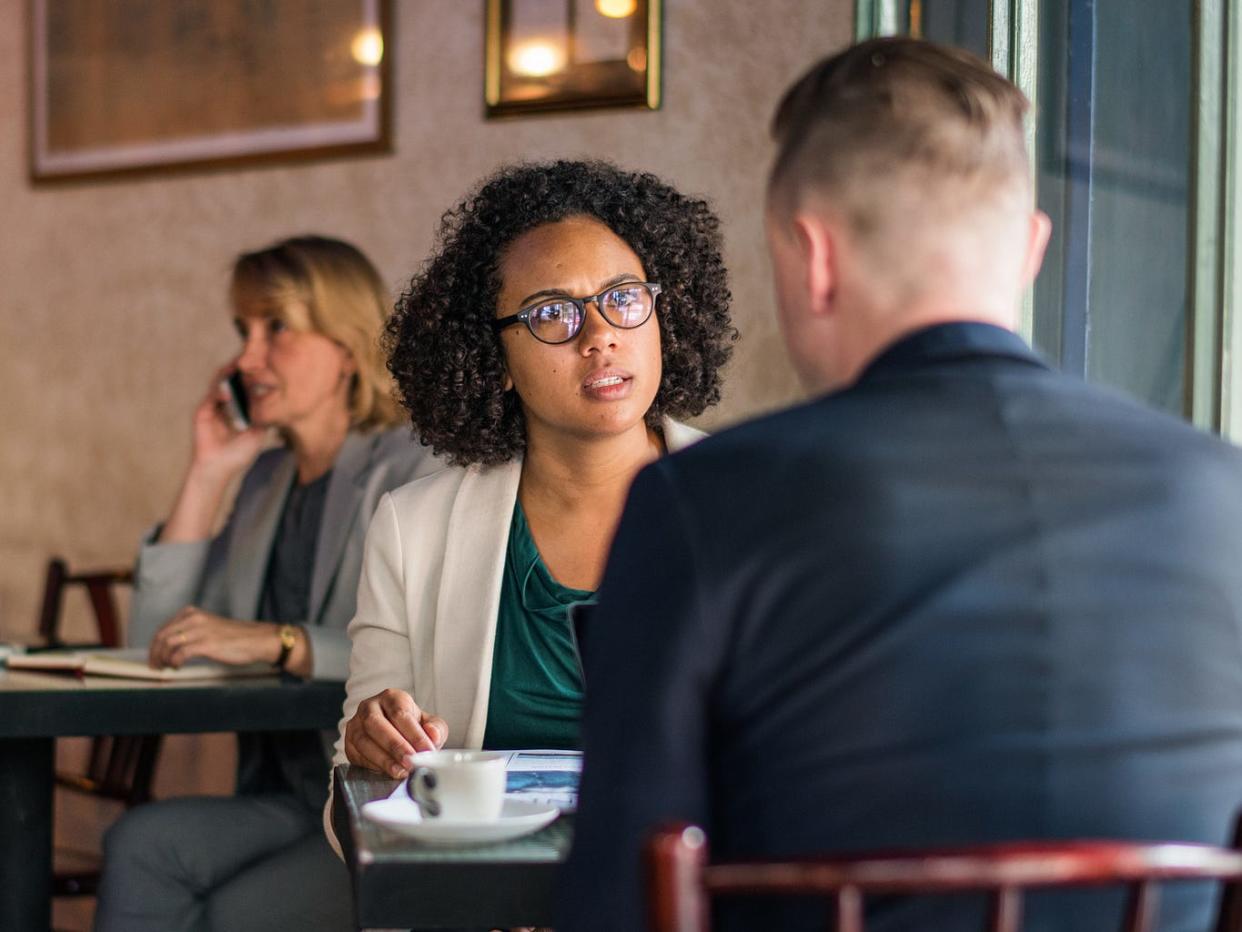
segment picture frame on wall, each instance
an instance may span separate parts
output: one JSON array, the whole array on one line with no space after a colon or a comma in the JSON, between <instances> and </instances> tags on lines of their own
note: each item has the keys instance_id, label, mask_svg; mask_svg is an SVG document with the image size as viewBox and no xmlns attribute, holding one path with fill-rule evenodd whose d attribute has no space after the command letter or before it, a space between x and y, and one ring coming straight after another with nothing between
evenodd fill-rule
<instances>
[{"instance_id":1,"label":"picture frame on wall","mask_svg":"<svg viewBox=\"0 0 1242 932\"><path fill-rule=\"evenodd\" d=\"M392 0L179 0L175 3L152 3L142 0L31 0L30 174L37 181L209 165L240 164L390 150L391 80L386 47L392 46Z\"/></svg>"},{"instance_id":2,"label":"picture frame on wall","mask_svg":"<svg viewBox=\"0 0 1242 932\"><path fill-rule=\"evenodd\" d=\"M486 0L485 110L490 118L534 113L614 107L659 108L661 104L662 0Z\"/></svg>"}]
</instances>

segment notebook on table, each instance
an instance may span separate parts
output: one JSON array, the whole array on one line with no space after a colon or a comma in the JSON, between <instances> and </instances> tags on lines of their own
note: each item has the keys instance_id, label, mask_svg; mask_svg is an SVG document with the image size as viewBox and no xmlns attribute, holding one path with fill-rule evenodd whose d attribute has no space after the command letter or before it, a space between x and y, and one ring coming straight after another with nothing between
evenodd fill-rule
<instances>
[{"instance_id":1,"label":"notebook on table","mask_svg":"<svg viewBox=\"0 0 1242 932\"><path fill-rule=\"evenodd\" d=\"M530 749L512 751L506 763L506 796L558 807L564 811L576 811L581 775L582 753L574 750Z\"/></svg>"},{"instance_id":2,"label":"notebook on table","mask_svg":"<svg viewBox=\"0 0 1242 932\"><path fill-rule=\"evenodd\" d=\"M582 766L582 753L576 750L560 749L524 749L494 752L506 755L506 797L544 805L551 805L567 812L576 811ZM407 780L399 780L390 795L390 799L410 799Z\"/></svg>"},{"instance_id":3,"label":"notebook on table","mask_svg":"<svg viewBox=\"0 0 1242 932\"><path fill-rule=\"evenodd\" d=\"M269 664L229 665L207 660L195 659L178 668L169 667L154 669L147 664L147 648L119 648L113 649L70 650L53 650L11 654L3 659L8 669L68 673L80 676L105 676L165 682L207 680L276 675L277 671Z\"/></svg>"}]
</instances>

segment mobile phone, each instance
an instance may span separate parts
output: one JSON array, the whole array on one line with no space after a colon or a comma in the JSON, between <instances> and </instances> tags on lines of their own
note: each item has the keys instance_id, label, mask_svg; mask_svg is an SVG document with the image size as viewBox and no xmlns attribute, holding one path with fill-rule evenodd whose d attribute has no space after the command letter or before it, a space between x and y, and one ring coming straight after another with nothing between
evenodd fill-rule
<instances>
[{"instance_id":1,"label":"mobile phone","mask_svg":"<svg viewBox=\"0 0 1242 932\"><path fill-rule=\"evenodd\" d=\"M243 431L250 427L248 400L241 374L235 371L229 376L221 381L221 385L227 393L227 399L224 403L226 414L231 424L236 430Z\"/></svg>"}]
</instances>

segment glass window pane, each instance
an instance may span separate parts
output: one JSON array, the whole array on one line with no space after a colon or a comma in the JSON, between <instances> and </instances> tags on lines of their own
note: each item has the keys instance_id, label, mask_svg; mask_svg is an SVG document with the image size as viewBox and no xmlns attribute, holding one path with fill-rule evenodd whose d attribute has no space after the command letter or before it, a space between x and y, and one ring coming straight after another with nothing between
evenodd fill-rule
<instances>
[{"instance_id":1,"label":"glass window pane","mask_svg":"<svg viewBox=\"0 0 1242 932\"><path fill-rule=\"evenodd\" d=\"M1044 350L1093 380L1118 387L1175 413L1185 409L1186 303L1191 114L1192 108L1191 5L1153 0L1046 0L1041 4L1040 163L1040 202L1057 224L1057 236L1036 289L1036 343Z\"/></svg>"},{"instance_id":2,"label":"glass window pane","mask_svg":"<svg viewBox=\"0 0 1242 932\"><path fill-rule=\"evenodd\" d=\"M910 33L928 39L965 48L986 59L990 56L989 19L989 0L908 0L908 10Z\"/></svg>"}]
</instances>

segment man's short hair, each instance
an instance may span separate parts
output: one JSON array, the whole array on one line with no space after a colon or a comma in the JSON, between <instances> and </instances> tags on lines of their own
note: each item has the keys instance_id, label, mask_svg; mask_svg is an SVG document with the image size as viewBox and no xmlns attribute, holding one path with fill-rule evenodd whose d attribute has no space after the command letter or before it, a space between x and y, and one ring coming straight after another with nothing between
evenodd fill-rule
<instances>
[{"instance_id":1,"label":"man's short hair","mask_svg":"<svg viewBox=\"0 0 1242 932\"><path fill-rule=\"evenodd\" d=\"M920 212L930 219L950 220L959 209L983 205L999 190L1029 197L1029 169L1022 122L1029 105L1022 93L981 59L966 51L912 38L887 37L863 42L818 63L789 89L779 105L771 129L779 149L771 176L770 193L774 206L792 209L813 193L822 195L861 238L885 234L892 223L917 222Z\"/></svg>"}]
</instances>

